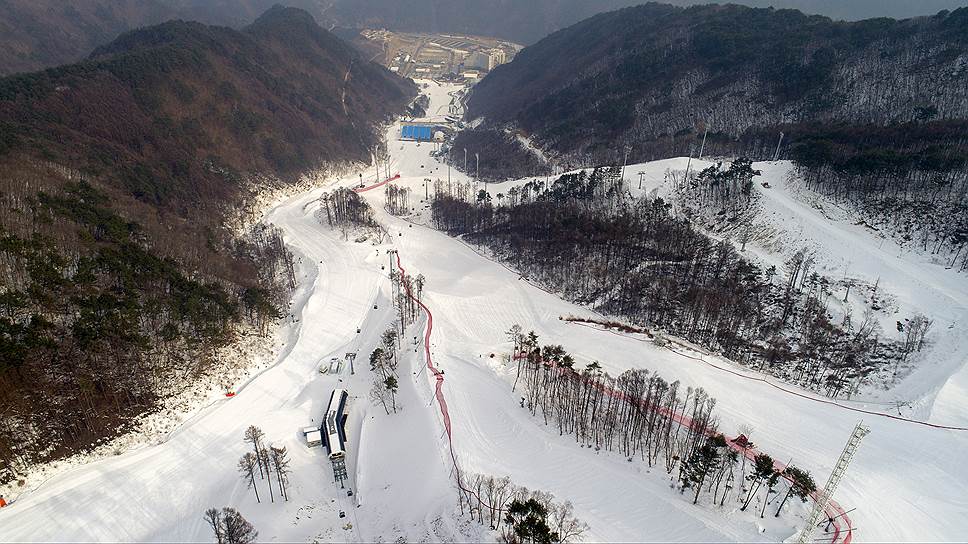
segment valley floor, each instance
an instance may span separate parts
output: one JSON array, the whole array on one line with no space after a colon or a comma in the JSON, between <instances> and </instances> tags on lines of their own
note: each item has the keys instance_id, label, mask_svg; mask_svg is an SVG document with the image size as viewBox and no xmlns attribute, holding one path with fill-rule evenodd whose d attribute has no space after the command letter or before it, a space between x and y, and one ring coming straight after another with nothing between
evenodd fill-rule
<instances>
[{"instance_id":1,"label":"valley floor","mask_svg":"<svg viewBox=\"0 0 968 544\"><path fill-rule=\"evenodd\" d=\"M384 213L382 189L363 193L391 235L386 245L346 241L314 218L319 194L332 186L359 183L356 174L277 204L265 219L284 229L287 242L299 258L300 283L291 310L297 319L282 335L286 339L276 365L229 398L201 411L163 443L85 465L61 474L0 511L0 541L207 541L211 535L201 516L208 507L233 505L260 530L260 541L463 541L493 538L493 534L459 516L449 450L419 344L407 349L399 371L401 412L388 416L368 399L371 377L367 359L392 319L387 249L396 249L407 272L426 276L423 299L435 314L431 348L436 364L445 371L444 391L451 415L456 456L463 471L510 477L517 484L546 491L574 504L577 517L590 525L587 541L781 541L793 536L801 519L791 515L763 520L732 507L694 506L670 487L666 474L613 454L584 449L527 413L510 387L512 368L500 358L511 349L504 332L515 323L576 355L578 367L597 359L611 374L638 367L656 370L665 378L708 390L716 399L721 430L732 435L747 424L759 449L811 471L821 483L827 476L860 414L780 391L740 366L692 352L735 373L729 373L640 339L570 323L559 317L594 315L536 287L447 235ZM968 448L968 434L874 416L864 417L871 429L836 497L857 526L854 541L957 541L968 531L968 471L962 459ZM804 232L837 248L829 252L856 255L850 269L858 274L881 276L885 291L894 293L900 304L942 305L934 346L924 369L915 371L896 389L918 407L909 416L964 424L964 283L953 285L946 272L905 261L883 273L888 257L873 260L875 239L842 226L820 220L791 190L768 196L783 225L802 223ZM291 501L266 505L257 502L236 471L237 459L249 449L241 440L245 427L259 425L273 444L287 446L293 461ZM347 432L351 497L335 485L323 449L306 449L299 429L320 418L334 386L348 389L352 398ZM447 178L446 168L429 156L432 146L391 140L392 169L420 207L426 179ZM359 352L355 374L319 374L319 364L351 351ZM665 170L679 163L648 164L658 188ZM422 321L407 333L421 340ZM446 97L447 88L434 87L432 97ZM762 259L779 258L761 247Z\"/></svg>"}]
</instances>

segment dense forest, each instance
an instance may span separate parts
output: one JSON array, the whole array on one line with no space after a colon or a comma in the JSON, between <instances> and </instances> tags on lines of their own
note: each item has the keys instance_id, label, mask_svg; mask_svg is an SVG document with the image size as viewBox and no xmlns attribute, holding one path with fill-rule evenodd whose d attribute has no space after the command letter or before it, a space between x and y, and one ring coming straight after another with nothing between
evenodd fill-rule
<instances>
[{"instance_id":1,"label":"dense forest","mask_svg":"<svg viewBox=\"0 0 968 544\"><path fill-rule=\"evenodd\" d=\"M968 184L968 150L965 142L968 96L964 82L968 76L968 7L911 20L876 19L847 23L788 10L752 9L739 6L699 6L686 8L651 3L597 16L558 32L524 50L508 65L500 66L475 87L468 100L468 116L487 120L473 131L514 130L528 135L554 162L569 167L644 161L675 156L696 156L702 146L706 156L747 156L757 160L792 159L810 186L863 208L870 220L927 249L955 259L965 244L965 189Z\"/></svg>"},{"instance_id":2,"label":"dense forest","mask_svg":"<svg viewBox=\"0 0 968 544\"><path fill-rule=\"evenodd\" d=\"M929 321L917 318L919 325L912 338L897 340L880 329L872 315L832 317L836 297L832 283L814 270L812 257L800 251L786 262L781 271L773 267L762 269L746 260L730 242L713 240L697 230L689 220L675 214L663 199L630 199L622 188L618 167L563 175L546 188L542 181L532 181L491 198L483 191L474 196L466 185L449 188L440 182L431 207L434 226L480 246L527 277L558 292L566 299L585 304L617 317L690 340L740 362L833 397L850 396L862 384L893 371L896 363L920 348ZM715 198L745 200L754 173L747 159L727 168L706 170L698 179Z\"/></svg>"},{"instance_id":3,"label":"dense forest","mask_svg":"<svg viewBox=\"0 0 968 544\"><path fill-rule=\"evenodd\" d=\"M249 336L266 334L274 320L283 316L295 278L295 264L276 228L226 223L259 189L293 182L309 171L367 159L385 119L404 109L415 93L412 84L361 58L355 50L322 29L303 11L277 8L243 31L179 22L134 31L97 50L87 62L0 80L0 415L0 482L6 482L33 464L69 455L129 429L133 419L204 380L215 383L238 362L224 359L219 350Z\"/></svg>"},{"instance_id":4,"label":"dense forest","mask_svg":"<svg viewBox=\"0 0 968 544\"><path fill-rule=\"evenodd\" d=\"M514 135L499 129L484 129L480 130L465 130L458 132L448 152L448 161L458 169L472 176L478 176L478 165L480 180L501 181L508 179L518 179L538 175L544 175L550 172L550 166L531 150L527 149ZM467 166L464 165L465 149L467 158Z\"/></svg>"}]
</instances>

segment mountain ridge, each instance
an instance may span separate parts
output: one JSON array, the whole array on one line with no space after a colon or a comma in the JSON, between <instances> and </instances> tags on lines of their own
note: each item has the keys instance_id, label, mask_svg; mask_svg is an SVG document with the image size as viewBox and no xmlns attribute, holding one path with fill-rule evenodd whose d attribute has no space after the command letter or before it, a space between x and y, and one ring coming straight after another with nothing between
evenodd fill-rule
<instances>
[{"instance_id":1,"label":"mountain ridge","mask_svg":"<svg viewBox=\"0 0 968 544\"><path fill-rule=\"evenodd\" d=\"M595 16L554 34L520 52L513 62L498 67L475 87L468 100L468 117L483 117L493 124L508 124L538 138L543 145L563 153L596 153L609 144L632 146L661 138L671 140L679 132L693 135L708 128L715 147L720 138L725 144L750 129L811 121L885 124L891 122L958 119L968 117L968 96L961 90L968 42L968 9L908 20L874 19L847 24L794 11L710 5L684 8L652 3ZM679 145L669 152L688 155L688 146ZM639 158L649 159L653 150L639 149Z\"/></svg>"}]
</instances>

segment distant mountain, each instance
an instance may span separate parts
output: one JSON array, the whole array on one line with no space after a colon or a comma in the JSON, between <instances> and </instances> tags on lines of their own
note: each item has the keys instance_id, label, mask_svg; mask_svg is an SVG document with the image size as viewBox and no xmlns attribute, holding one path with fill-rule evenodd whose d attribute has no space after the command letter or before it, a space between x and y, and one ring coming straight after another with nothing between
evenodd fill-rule
<instances>
[{"instance_id":1,"label":"distant mountain","mask_svg":"<svg viewBox=\"0 0 968 544\"><path fill-rule=\"evenodd\" d=\"M31 71L79 60L99 45L109 42L121 33L137 27L161 22L177 14L162 0L0 0L0 75Z\"/></svg>"},{"instance_id":2,"label":"distant mountain","mask_svg":"<svg viewBox=\"0 0 968 544\"><path fill-rule=\"evenodd\" d=\"M240 28L250 23L266 10L277 3L306 10L327 28L339 26L348 28L381 27L400 31L457 33L491 36L530 45L551 33L599 13L639 4L641 0L329 0L325 2L317 0L0 0L0 75L35 70L80 60L97 46L107 43L124 31L173 19L181 19ZM794 8L809 14L820 14L840 19L854 20L882 16L899 18L933 14L941 10L968 5L968 0L850 0L738 0L734 3L758 7ZM689 5L707 2L692 0L669 0L672 4Z\"/></svg>"},{"instance_id":3,"label":"distant mountain","mask_svg":"<svg viewBox=\"0 0 968 544\"><path fill-rule=\"evenodd\" d=\"M333 0L322 1L318 0L161 0L183 18L210 24L228 26L239 28L249 24L270 8L277 5L288 7L294 7L305 11L311 15L322 25L326 27L330 27L331 21L327 16L328 5L334 4Z\"/></svg>"},{"instance_id":4,"label":"distant mountain","mask_svg":"<svg viewBox=\"0 0 968 544\"><path fill-rule=\"evenodd\" d=\"M716 5L681 8L660 4L649 4L599 15L555 33L522 51L511 63L497 68L473 89L468 102L468 117L484 117L490 126L511 127L533 137L541 148L578 160L590 156L614 161L628 145L635 159L687 154L707 128L710 134L706 150L727 152L752 147L760 156L771 155L782 125L813 123L883 124L968 118L968 8L909 20L876 19L847 23L793 11Z\"/></svg>"},{"instance_id":5,"label":"distant mountain","mask_svg":"<svg viewBox=\"0 0 968 544\"><path fill-rule=\"evenodd\" d=\"M304 9L316 16L324 14L319 2L312 0L193 0L0 0L0 75L28 72L79 61L89 55L96 47L107 44L123 33L141 27L179 19L240 28L250 24L271 7L277 4Z\"/></svg>"},{"instance_id":6,"label":"distant mountain","mask_svg":"<svg viewBox=\"0 0 968 544\"><path fill-rule=\"evenodd\" d=\"M275 7L243 30L177 21L135 30L98 49L83 63L0 79L0 384L0 419L18 424L0 426L0 483L30 463L72 453L124 428L131 417L156 408L161 400L205 377L217 377L232 370L216 350L233 342L240 331L261 331L284 310L293 279L293 263L276 231L264 228L243 235L225 227L234 210L251 203L253 185L288 183L311 170L370 159L369 151L381 138L380 124L405 108L417 91L413 84L362 58L357 51L322 28L303 10Z\"/></svg>"},{"instance_id":7,"label":"distant mountain","mask_svg":"<svg viewBox=\"0 0 968 544\"><path fill-rule=\"evenodd\" d=\"M384 27L395 30L421 32L448 32L492 36L510 40L523 44L532 44L555 31L597 14L644 3L640 0L336 0L320 16L343 26L366 27ZM729 3L758 7L794 8L810 14L817 14L853 20L874 17L907 17L932 14L944 9L968 5L967 0L848 0L738 0ZM681 5L708 4L709 0L669 0L671 4Z\"/></svg>"}]
</instances>

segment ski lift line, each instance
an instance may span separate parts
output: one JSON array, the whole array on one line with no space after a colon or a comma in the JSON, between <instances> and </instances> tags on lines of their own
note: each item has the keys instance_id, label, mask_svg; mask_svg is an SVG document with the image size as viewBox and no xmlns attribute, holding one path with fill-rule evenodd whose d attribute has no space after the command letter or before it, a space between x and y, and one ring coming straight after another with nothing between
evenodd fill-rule
<instances>
[{"instance_id":1,"label":"ski lift line","mask_svg":"<svg viewBox=\"0 0 968 544\"><path fill-rule=\"evenodd\" d=\"M939 424L904 417L886 413L873 411L856 407L847 406L835 401L816 397L783 387L763 377L757 376L751 376L734 370L717 365L700 357L695 357L672 348L667 348L673 352L684 357L701 362L718 370L729 373L748 380L761 382L786 393L816 402L835 406L847 410L877 416L939 429L957 431L968 431L968 427ZM612 333L620 336L628 337L622 333L597 327L585 323L569 321L569 323L585 326L595 330Z\"/></svg>"}]
</instances>

